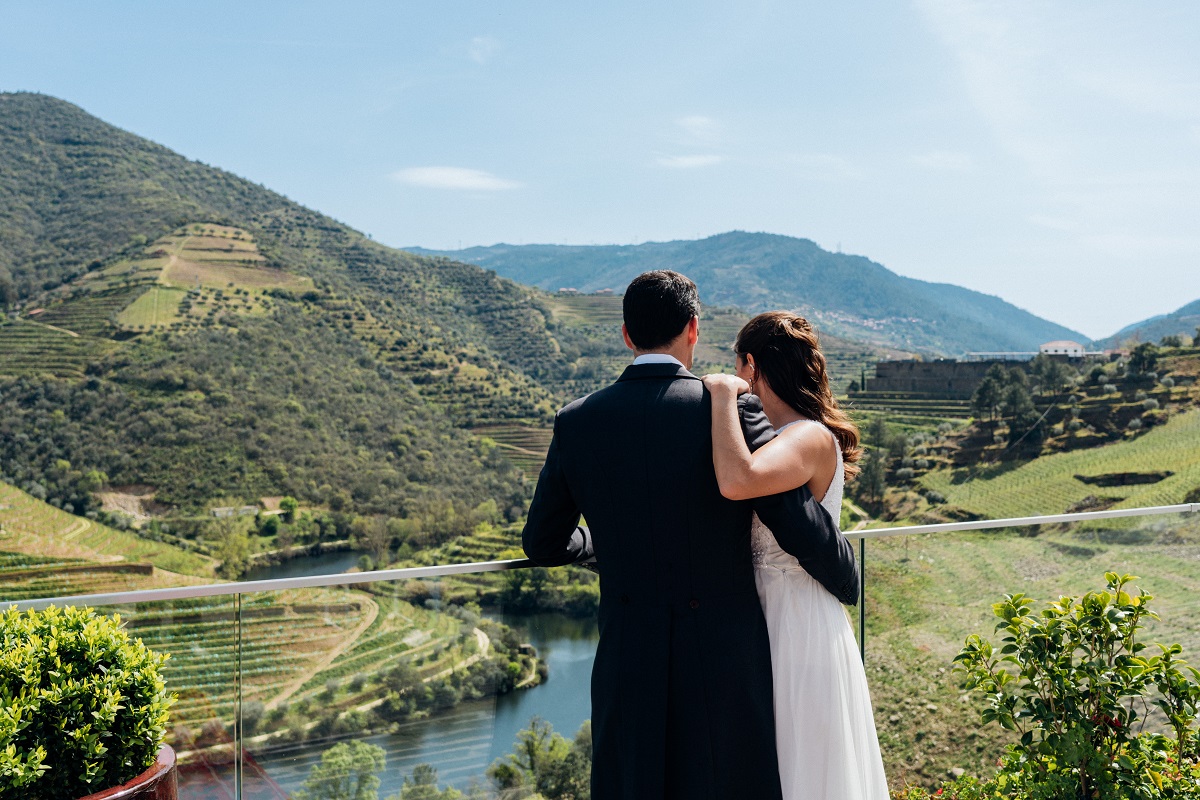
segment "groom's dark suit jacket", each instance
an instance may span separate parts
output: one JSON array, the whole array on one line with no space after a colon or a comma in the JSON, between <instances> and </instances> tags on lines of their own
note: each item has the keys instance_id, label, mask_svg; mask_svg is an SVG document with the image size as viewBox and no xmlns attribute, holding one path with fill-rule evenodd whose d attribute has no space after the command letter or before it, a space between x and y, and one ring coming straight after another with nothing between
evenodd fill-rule
<instances>
[{"instance_id":1,"label":"groom's dark suit jacket","mask_svg":"<svg viewBox=\"0 0 1200 800\"><path fill-rule=\"evenodd\" d=\"M673 799L688 800L779 799L780 795L773 716L769 640L754 581L749 536L752 509L775 534L781 546L844 603L856 601L859 580L851 546L806 489L740 503L721 497L712 464L711 401L698 378L675 364L643 364L628 367L617 383L569 405L557 414L553 438L524 529L523 544L528 557L545 567L567 564L595 554L601 575L600 638L592 674L593 800ZM743 426L752 447L761 446L774 435L755 397L742 402ZM577 528L582 512L588 528Z\"/></svg>"}]
</instances>

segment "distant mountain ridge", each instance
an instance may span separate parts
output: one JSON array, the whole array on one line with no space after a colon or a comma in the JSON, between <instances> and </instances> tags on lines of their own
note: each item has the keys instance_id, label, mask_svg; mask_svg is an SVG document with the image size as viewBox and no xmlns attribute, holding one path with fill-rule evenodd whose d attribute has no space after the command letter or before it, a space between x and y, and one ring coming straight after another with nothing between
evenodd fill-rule
<instances>
[{"instance_id":1,"label":"distant mountain ridge","mask_svg":"<svg viewBox=\"0 0 1200 800\"><path fill-rule=\"evenodd\" d=\"M1177 335L1195 337L1200 327L1200 298L1168 314L1157 315L1125 327L1109 337L1097 341L1096 345L1102 347L1117 347L1131 340L1146 342L1159 342L1164 336Z\"/></svg>"},{"instance_id":2,"label":"distant mountain ridge","mask_svg":"<svg viewBox=\"0 0 1200 800\"><path fill-rule=\"evenodd\" d=\"M701 239L628 245L588 246L503 244L452 251L406 248L415 253L446 256L494 270L504 277L552 291L568 286L586 292L607 288L621 290L636 274L649 269L675 269L697 280L704 302L756 311L784 307L804 312L829 333L891 347L954 356L971 351L1031 351L1046 341L1066 339L1088 342L1086 335L1036 316L999 298L950 284L933 283L900 276L866 257L827 252L810 240L772 234L734 231Z\"/></svg>"}]
</instances>

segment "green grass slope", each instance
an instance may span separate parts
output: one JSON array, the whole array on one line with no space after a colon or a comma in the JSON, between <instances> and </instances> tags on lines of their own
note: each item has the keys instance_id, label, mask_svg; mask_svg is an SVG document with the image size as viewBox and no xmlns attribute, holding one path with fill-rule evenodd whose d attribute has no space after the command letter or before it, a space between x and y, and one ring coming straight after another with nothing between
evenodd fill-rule
<instances>
[{"instance_id":1,"label":"green grass slope","mask_svg":"<svg viewBox=\"0 0 1200 800\"><path fill-rule=\"evenodd\" d=\"M119 531L89 519L71 514L42 501L7 483L0 483L0 550L8 555L0 561L5 566L0 572L11 572L15 569L46 569L50 567L86 562L113 564L125 562L152 564L160 569L196 576L211 576L213 563L209 558L165 543L149 541L127 532ZM14 599L6 594L3 599Z\"/></svg>"}]
</instances>

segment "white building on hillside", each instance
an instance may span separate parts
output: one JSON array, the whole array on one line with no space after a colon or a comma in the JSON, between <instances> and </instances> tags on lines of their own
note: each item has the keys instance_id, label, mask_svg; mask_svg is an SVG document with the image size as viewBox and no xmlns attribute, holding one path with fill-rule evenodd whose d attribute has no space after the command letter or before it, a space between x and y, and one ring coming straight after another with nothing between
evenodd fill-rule
<instances>
[{"instance_id":1,"label":"white building on hillside","mask_svg":"<svg viewBox=\"0 0 1200 800\"><path fill-rule=\"evenodd\" d=\"M1080 344L1076 342L1067 340L1060 340L1050 342L1040 345L1039 350L1039 354L1063 356L1070 358L1083 358L1085 355L1085 348Z\"/></svg>"}]
</instances>

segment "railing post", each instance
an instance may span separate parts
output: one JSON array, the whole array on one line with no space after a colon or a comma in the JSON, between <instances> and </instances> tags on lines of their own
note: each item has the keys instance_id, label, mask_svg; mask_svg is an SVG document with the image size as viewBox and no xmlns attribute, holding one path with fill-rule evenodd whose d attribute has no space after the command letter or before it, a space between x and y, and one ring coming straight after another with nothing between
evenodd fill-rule
<instances>
[{"instance_id":1,"label":"railing post","mask_svg":"<svg viewBox=\"0 0 1200 800\"><path fill-rule=\"evenodd\" d=\"M242 692L243 688L242 655L243 636L242 599L243 595L239 592L236 596L236 620L237 636L236 661L235 698L234 744L236 749L235 758L235 781L234 794L235 800L243 800L243 760L244 748L242 718Z\"/></svg>"},{"instance_id":2,"label":"railing post","mask_svg":"<svg viewBox=\"0 0 1200 800\"><path fill-rule=\"evenodd\" d=\"M860 657L865 666L866 638L866 630L865 626L866 618L865 602L866 598L865 544L867 540L863 536L859 541L860 596L859 601L859 621Z\"/></svg>"}]
</instances>

